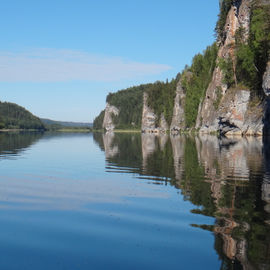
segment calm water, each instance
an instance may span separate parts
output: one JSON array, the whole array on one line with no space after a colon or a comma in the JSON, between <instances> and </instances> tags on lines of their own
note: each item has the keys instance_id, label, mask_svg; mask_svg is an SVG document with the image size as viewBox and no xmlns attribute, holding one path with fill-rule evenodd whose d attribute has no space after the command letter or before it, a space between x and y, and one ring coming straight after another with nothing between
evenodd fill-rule
<instances>
[{"instance_id":1,"label":"calm water","mask_svg":"<svg viewBox=\"0 0 270 270\"><path fill-rule=\"evenodd\" d=\"M30 133L26 134L0 134L0 269L35 269L184 269L270 269L270 150L269 143L256 138L242 139L220 139L214 136L192 137L175 137L133 134L47 134Z\"/></svg>"}]
</instances>

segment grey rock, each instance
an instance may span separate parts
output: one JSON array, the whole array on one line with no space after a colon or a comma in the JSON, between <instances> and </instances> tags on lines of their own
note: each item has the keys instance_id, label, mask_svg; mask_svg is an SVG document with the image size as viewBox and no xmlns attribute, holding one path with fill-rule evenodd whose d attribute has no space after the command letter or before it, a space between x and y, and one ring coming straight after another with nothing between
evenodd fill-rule
<instances>
[{"instance_id":1,"label":"grey rock","mask_svg":"<svg viewBox=\"0 0 270 270\"><path fill-rule=\"evenodd\" d=\"M156 131L156 123L157 117L153 110L148 106L148 97L147 93L144 93L143 98L143 105L142 120L142 124L141 128L142 132L146 133L150 133L154 131Z\"/></svg>"},{"instance_id":2,"label":"grey rock","mask_svg":"<svg viewBox=\"0 0 270 270\"><path fill-rule=\"evenodd\" d=\"M210 133L214 131L219 131L224 134L231 135L262 135L263 131L263 105L260 105L251 112L249 110L250 93L246 90L233 91L226 86L223 81L223 74L219 67L216 67L213 73L212 80L208 88L204 99L199 109L196 123L196 127L200 129L200 133ZM234 55L235 41L235 33L241 26L244 31L244 41L248 41L250 22L250 13L252 0L243 0L241 1L235 1L228 13L224 31L224 40L220 41L219 44L218 57L225 59ZM267 79L270 74L266 72L265 77L265 89L269 89L269 83Z\"/></svg>"},{"instance_id":3,"label":"grey rock","mask_svg":"<svg viewBox=\"0 0 270 270\"><path fill-rule=\"evenodd\" d=\"M219 129L221 133L226 134L237 135L241 135L244 133L243 126L244 128L245 115L248 105L250 96L250 92L246 90L238 90L240 91L236 91L236 93L232 95L228 95L227 99L224 99L222 105L221 103L221 108L218 112L219 116Z\"/></svg>"},{"instance_id":4,"label":"grey rock","mask_svg":"<svg viewBox=\"0 0 270 270\"><path fill-rule=\"evenodd\" d=\"M160 124L158 130L159 128L159 132L164 133L169 129L168 123L167 122L163 113L162 112L160 119Z\"/></svg>"},{"instance_id":5,"label":"grey rock","mask_svg":"<svg viewBox=\"0 0 270 270\"><path fill-rule=\"evenodd\" d=\"M173 111L172 121L170 126L170 130L172 134L176 134L180 132L179 131L185 128L185 114L184 110L185 102L185 94L181 84L181 80L179 80L178 84L177 82L176 94L174 102L174 106Z\"/></svg>"},{"instance_id":6,"label":"grey rock","mask_svg":"<svg viewBox=\"0 0 270 270\"><path fill-rule=\"evenodd\" d=\"M262 83L263 90L266 96L270 96L270 61L269 61L265 72L263 78L263 85Z\"/></svg>"},{"instance_id":7,"label":"grey rock","mask_svg":"<svg viewBox=\"0 0 270 270\"><path fill-rule=\"evenodd\" d=\"M159 126L156 125L156 124L158 117L154 112L153 109L148 106L148 97L147 93L144 93L143 102L143 103L142 124L141 129L143 133L165 133L169 128L168 124L163 113L160 116Z\"/></svg>"},{"instance_id":8,"label":"grey rock","mask_svg":"<svg viewBox=\"0 0 270 270\"><path fill-rule=\"evenodd\" d=\"M106 131L113 131L115 128L115 126L113 122L113 116L118 116L119 112L119 109L114 106L113 106L108 103L106 105L104 118L103 121L103 125L102 125L105 130L106 128Z\"/></svg>"}]
</instances>

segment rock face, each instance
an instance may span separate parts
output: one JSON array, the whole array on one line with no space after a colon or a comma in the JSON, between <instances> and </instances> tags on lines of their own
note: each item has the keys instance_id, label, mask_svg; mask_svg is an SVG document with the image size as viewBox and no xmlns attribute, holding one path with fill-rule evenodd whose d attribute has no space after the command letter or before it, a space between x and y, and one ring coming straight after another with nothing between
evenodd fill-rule
<instances>
[{"instance_id":1,"label":"rock face","mask_svg":"<svg viewBox=\"0 0 270 270\"><path fill-rule=\"evenodd\" d=\"M174 99L174 104L172 120L170 128L171 133L174 134L178 134L180 131L181 130L185 129L185 114L184 110L185 94L181 84L181 80L179 80L178 84L177 84L175 100Z\"/></svg>"},{"instance_id":2,"label":"rock face","mask_svg":"<svg viewBox=\"0 0 270 270\"><path fill-rule=\"evenodd\" d=\"M148 106L148 100L147 102L148 97L147 93L144 93L143 98L143 104L142 121L142 126L141 128L142 132L146 133L150 133L156 130L156 123L157 117L153 110Z\"/></svg>"},{"instance_id":3,"label":"rock face","mask_svg":"<svg viewBox=\"0 0 270 270\"><path fill-rule=\"evenodd\" d=\"M148 97L147 93L144 93L143 100L143 106L142 121L142 125L141 129L143 133L165 133L169 128L169 126L163 114L160 115L159 125L156 124L158 117L154 112L148 105Z\"/></svg>"},{"instance_id":4,"label":"rock face","mask_svg":"<svg viewBox=\"0 0 270 270\"><path fill-rule=\"evenodd\" d=\"M206 96L199 109L197 120L196 127L199 128L201 133L207 133L219 131L224 134L231 135L262 135L263 131L263 105L259 104L256 108L249 108L250 94L249 90L237 90L227 89L227 85L223 83L223 74L219 67L216 67L213 73L212 80L206 92ZM240 26L243 30L244 41L247 40L249 35L251 0L234 1L232 7L228 13L224 31L223 40L219 40L218 58L226 59L229 57L234 60L235 56L235 35ZM269 82L265 81L266 89L269 89ZM265 76L267 78L267 72Z\"/></svg>"},{"instance_id":5,"label":"rock face","mask_svg":"<svg viewBox=\"0 0 270 270\"><path fill-rule=\"evenodd\" d=\"M159 128L158 127L159 132L164 133L168 130L169 130L169 126L165 118L164 114L161 114Z\"/></svg>"},{"instance_id":6,"label":"rock face","mask_svg":"<svg viewBox=\"0 0 270 270\"><path fill-rule=\"evenodd\" d=\"M263 108L261 104L253 108L252 110L248 108L249 104L250 96L250 91L246 90L231 91L225 95L219 107L218 113L219 117L218 128L221 134L232 135L262 135L263 127L262 116L263 118Z\"/></svg>"},{"instance_id":7,"label":"rock face","mask_svg":"<svg viewBox=\"0 0 270 270\"><path fill-rule=\"evenodd\" d=\"M263 78L263 86L262 84L263 90L264 92L267 97L269 97L270 95L270 61L269 61L264 75Z\"/></svg>"},{"instance_id":8,"label":"rock face","mask_svg":"<svg viewBox=\"0 0 270 270\"><path fill-rule=\"evenodd\" d=\"M119 112L118 108L107 103L106 106L105 113L103 121L103 123L102 127L108 131L113 131L115 127L115 124L113 122L113 116L118 116Z\"/></svg>"},{"instance_id":9,"label":"rock face","mask_svg":"<svg viewBox=\"0 0 270 270\"><path fill-rule=\"evenodd\" d=\"M219 128L222 134L237 134L242 135L243 131L245 114L246 113L249 100L250 96L250 91L241 90L236 92L233 96L229 95L226 95L221 105L220 104L221 109L220 112L223 108L224 110L223 114L221 111L219 118ZM227 99L226 101L224 100Z\"/></svg>"},{"instance_id":10,"label":"rock face","mask_svg":"<svg viewBox=\"0 0 270 270\"><path fill-rule=\"evenodd\" d=\"M263 78L263 90L266 96L266 98L264 110L265 111L263 120L264 128L264 134L269 135L270 133L270 61L269 61L267 66L266 71Z\"/></svg>"},{"instance_id":11,"label":"rock face","mask_svg":"<svg viewBox=\"0 0 270 270\"><path fill-rule=\"evenodd\" d=\"M237 78L234 78L236 87L235 89L228 88L224 81L224 75L218 64L213 72L212 79L207 89L204 97L201 101L198 110L195 128L199 129L200 133L204 133L219 132L225 135L237 135L241 136L250 135L260 136L264 134L270 134L270 59L269 61L263 79L262 87L265 94L265 99L256 103L251 97L250 90L240 87L237 83ZM236 41L236 33L240 28L242 33L243 42L247 42L249 37L251 9L253 0L234 0L228 13L224 29L217 42L218 48L218 61L222 59L226 60L231 58L234 71L236 67L236 59L235 55ZM171 123L167 123L164 114L158 115L148 106L148 96L146 91L143 96L143 105L141 129L143 133L164 133L169 130L171 134L175 135L186 129L185 116L185 104L186 94L181 84L181 78L177 84ZM112 130L116 127L113 122L113 116L119 115L119 110L115 107L107 104L103 123L103 127L108 131ZM269 4L269 0L259 0L260 4ZM223 0L220 0L221 5Z\"/></svg>"}]
</instances>

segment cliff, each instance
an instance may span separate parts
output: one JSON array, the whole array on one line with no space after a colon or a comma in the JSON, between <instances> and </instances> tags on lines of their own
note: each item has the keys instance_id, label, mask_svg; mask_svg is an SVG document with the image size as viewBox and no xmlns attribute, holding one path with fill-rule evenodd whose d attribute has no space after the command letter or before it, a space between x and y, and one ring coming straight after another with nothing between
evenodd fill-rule
<instances>
[{"instance_id":1,"label":"cliff","mask_svg":"<svg viewBox=\"0 0 270 270\"><path fill-rule=\"evenodd\" d=\"M144 132L149 133L153 131L155 131L157 132L156 128L156 124L157 116L154 112L148 105L148 97L147 93L144 93L143 99L143 103L142 120L142 128L141 126L142 132Z\"/></svg>"},{"instance_id":2,"label":"cliff","mask_svg":"<svg viewBox=\"0 0 270 270\"><path fill-rule=\"evenodd\" d=\"M119 109L114 106L107 103L105 110L105 112L102 127L107 131L111 131L115 129L115 125L113 119L115 115L116 118L119 114Z\"/></svg>"},{"instance_id":3,"label":"cliff","mask_svg":"<svg viewBox=\"0 0 270 270\"><path fill-rule=\"evenodd\" d=\"M158 117L155 113L153 109L149 107L148 102L149 97L147 93L144 93L143 104L142 122L141 131L145 133L165 133L169 128L168 124L163 113L160 114L159 121L158 121Z\"/></svg>"},{"instance_id":4,"label":"cliff","mask_svg":"<svg viewBox=\"0 0 270 270\"><path fill-rule=\"evenodd\" d=\"M263 102L258 102L255 107L250 106L252 99L250 88L237 85L235 85L235 89L231 88L228 88L228 83L224 82L225 72L218 65L214 71L212 80L206 92L206 95L199 111L199 116L197 120L196 127L199 127L201 133L207 133L215 131L219 131L223 134L238 135L262 135L263 131L263 126L264 108ZM244 0L242 1L234 1L228 13L223 35L224 39L223 40L219 40L218 61L232 59L233 70L237 68L236 63L236 40L237 32L241 29L243 38L242 42L247 43L249 36L251 9L252 0ZM264 78L268 78L266 74ZM261 101L264 99L261 96Z\"/></svg>"},{"instance_id":5,"label":"cliff","mask_svg":"<svg viewBox=\"0 0 270 270\"><path fill-rule=\"evenodd\" d=\"M132 87L118 91L114 93L109 93L106 99L106 109L100 113L100 115L95 118L93 127L96 129L103 129L107 130L120 129L140 129L141 125L142 112L143 104L143 94L145 90L151 84L141 85Z\"/></svg>"},{"instance_id":6,"label":"cliff","mask_svg":"<svg viewBox=\"0 0 270 270\"><path fill-rule=\"evenodd\" d=\"M184 112L185 104L185 95L184 90L182 86L181 80L179 80L177 84L176 90L176 94L174 102L173 112L172 121L170 126L170 130L172 134L179 133L180 131L185 129L185 110Z\"/></svg>"},{"instance_id":7,"label":"cliff","mask_svg":"<svg viewBox=\"0 0 270 270\"><path fill-rule=\"evenodd\" d=\"M270 2L263 0L225 0L220 2L220 13L216 28L217 40L213 45L207 47L203 53L195 55L190 66L185 67L185 69L169 82L156 82L152 84L142 85L110 94L107 98L107 102L119 110L115 117L111 117L112 113L105 109L103 126L107 130L118 128L141 128L142 132L151 133L162 133L169 131L173 134L177 134L186 129L195 129L202 133L218 132L225 135L251 135L260 136L264 134L269 134L270 126L270 59L269 55L270 47ZM130 89L136 94L136 102L127 107L130 102ZM137 116L133 122L133 115Z\"/></svg>"}]
</instances>

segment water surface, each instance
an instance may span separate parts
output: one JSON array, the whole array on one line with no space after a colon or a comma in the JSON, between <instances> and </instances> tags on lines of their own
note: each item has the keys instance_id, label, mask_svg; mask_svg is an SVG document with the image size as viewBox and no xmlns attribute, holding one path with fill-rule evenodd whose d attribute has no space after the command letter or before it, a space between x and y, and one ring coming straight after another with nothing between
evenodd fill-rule
<instances>
[{"instance_id":1,"label":"water surface","mask_svg":"<svg viewBox=\"0 0 270 270\"><path fill-rule=\"evenodd\" d=\"M176 137L134 134L46 134L32 133L14 134L1 133L0 141L0 269L256 269L269 269L270 265L270 154L268 142L257 138L239 139L228 139L212 136L194 137L180 136Z\"/></svg>"}]
</instances>

